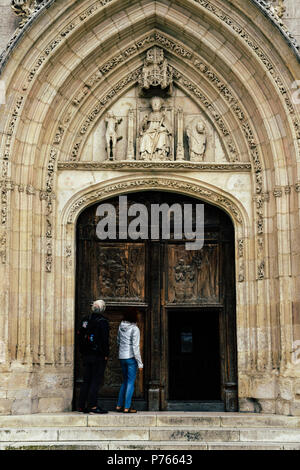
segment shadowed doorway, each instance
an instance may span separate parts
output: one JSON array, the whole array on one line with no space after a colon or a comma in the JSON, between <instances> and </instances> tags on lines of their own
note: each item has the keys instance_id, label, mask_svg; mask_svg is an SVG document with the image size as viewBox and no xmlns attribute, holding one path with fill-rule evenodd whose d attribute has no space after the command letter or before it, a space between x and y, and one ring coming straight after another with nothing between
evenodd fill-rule
<instances>
[{"instance_id":1,"label":"shadowed doorway","mask_svg":"<svg viewBox=\"0 0 300 470\"><path fill-rule=\"evenodd\" d=\"M183 233L181 239L175 239L172 213L170 239L151 239L150 227L148 239L131 239L99 240L96 234L96 228L100 219L96 214L99 203L84 210L79 217L77 225L76 323L90 311L91 301L102 297L107 303L106 315L109 319L111 352L105 376L105 383L101 390L102 404L109 409L114 409L121 381L121 375L116 340L118 326L126 309L133 306L137 309L141 334L141 351L144 363L144 371L137 379L133 405L139 410L170 410L237 411L237 372L235 296L234 229L230 217L215 206L204 203L205 225L205 242L202 250L187 250ZM152 204L180 204L203 204L200 200L170 192L149 191L127 194L128 208L135 204L143 204L150 213ZM76 405L82 374L81 360L76 347L75 364L74 409ZM119 197L104 201L115 206L117 226L120 220ZM193 212L193 228L196 222Z\"/></svg>"}]
</instances>

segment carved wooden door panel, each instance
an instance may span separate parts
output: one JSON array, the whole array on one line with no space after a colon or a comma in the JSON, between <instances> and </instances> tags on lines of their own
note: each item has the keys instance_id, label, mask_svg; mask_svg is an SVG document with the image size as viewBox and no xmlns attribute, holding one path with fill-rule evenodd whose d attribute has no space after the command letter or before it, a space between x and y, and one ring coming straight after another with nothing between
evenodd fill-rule
<instances>
[{"instance_id":1,"label":"carved wooden door panel","mask_svg":"<svg viewBox=\"0 0 300 470\"><path fill-rule=\"evenodd\" d=\"M146 295L146 246L144 242L130 243L112 243L99 241L96 236L96 220L94 220L95 209L90 207L81 217L78 222L77 233L77 261L76 320L78 324L81 318L91 313L91 305L93 301L100 298L105 300L107 307L105 314L109 321L110 331L110 353L105 373L104 382L100 394L109 410L116 401L122 381L122 376L120 364L118 357L117 334L119 325L122 320L122 314L128 305L135 305L138 309L138 324L141 335L140 347L142 357L145 357L144 346L146 307L145 301ZM73 406L76 408L83 372L82 357L75 347L75 389ZM144 378L142 374L138 374L136 384L134 397L143 400L145 396L144 387ZM141 407L145 406L142 402Z\"/></svg>"},{"instance_id":2,"label":"carved wooden door panel","mask_svg":"<svg viewBox=\"0 0 300 470\"><path fill-rule=\"evenodd\" d=\"M167 247L167 262L168 266L167 287L167 303L173 303L212 304L220 302L220 298L219 245L210 243L205 245L200 251L189 251L185 250L182 244L174 244L170 243Z\"/></svg>"}]
</instances>

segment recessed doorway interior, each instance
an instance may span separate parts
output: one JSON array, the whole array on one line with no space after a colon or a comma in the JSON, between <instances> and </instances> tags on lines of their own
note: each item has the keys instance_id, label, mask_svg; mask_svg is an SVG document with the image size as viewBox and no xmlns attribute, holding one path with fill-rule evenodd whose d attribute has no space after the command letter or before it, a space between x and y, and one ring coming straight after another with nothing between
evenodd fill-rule
<instances>
[{"instance_id":1,"label":"recessed doorway interior","mask_svg":"<svg viewBox=\"0 0 300 470\"><path fill-rule=\"evenodd\" d=\"M144 371L137 379L133 405L142 410L237 410L237 375L235 297L234 231L230 217L213 205L204 202L205 222L205 243L200 251L186 251L184 235L181 240L175 240L171 222L171 239L153 239L99 240L96 235L96 227L99 219L96 215L98 204L85 209L77 221L76 321L89 312L92 300L103 298L107 305L106 315L109 319L111 352L101 393L102 400L109 409L113 409L122 379L116 340L118 327L126 308L134 306L138 311L141 334L141 350L144 363ZM170 192L149 191L127 194L128 206L135 203L143 204L150 210L150 204L194 204L203 202L190 197ZM74 408L76 404L82 373L81 359L76 348L75 363ZM117 224L119 220L118 204L120 200L116 197L106 201L116 206Z\"/></svg>"}]
</instances>

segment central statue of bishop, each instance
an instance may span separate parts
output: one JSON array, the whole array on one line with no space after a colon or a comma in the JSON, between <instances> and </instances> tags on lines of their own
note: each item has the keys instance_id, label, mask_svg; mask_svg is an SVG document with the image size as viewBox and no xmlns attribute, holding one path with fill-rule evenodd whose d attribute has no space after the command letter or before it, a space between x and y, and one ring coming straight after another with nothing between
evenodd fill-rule
<instances>
[{"instance_id":1,"label":"central statue of bishop","mask_svg":"<svg viewBox=\"0 0 300 470\"><path fill-rule=\"evenodd\" d=\"M140 160L160 160L158 161L169 160L171 157L171 138L172 132L171 127L167 120L166 113L162 111L163 99L159 97L152 97L151 102L152 112L144 117L140 129L140 147L139 151L140 155Z\"/></svg>"}]
</instances>

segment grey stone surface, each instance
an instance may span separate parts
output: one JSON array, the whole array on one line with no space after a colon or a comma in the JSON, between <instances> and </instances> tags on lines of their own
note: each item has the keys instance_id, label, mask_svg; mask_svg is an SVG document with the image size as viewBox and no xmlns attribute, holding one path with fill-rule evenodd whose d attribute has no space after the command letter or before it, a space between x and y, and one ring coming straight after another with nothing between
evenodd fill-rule
<instances>
[{"instance_id":1,"label":"grey stone surface","mask_svg":"<svg viewBox=\"0 0 300 470\"><path fill-rule=\"evenodd\" d=\"M188 427L190 428L176 429L164 428L150 429L150 440L157 441L165 440L176 441L197 441L201 442L214 441L239 441L239 431L237 430L214 429L193 427Z\"/></svg>"},{"instance_id":2,"label":"grey stone surface","mask_svg":"<svg viewBox=\"0 0 300 470\"><path fill-rule=\"evenodd\" d=\"M149 440L149 429L145 428L137 428L125 427L121 428L117 427L111 428L78 428L66 428L58 430L58 441L91 441L95 440L99 441L118 440L138 440L136 441L145 440Z\"/></svg>"}]
</instances>

